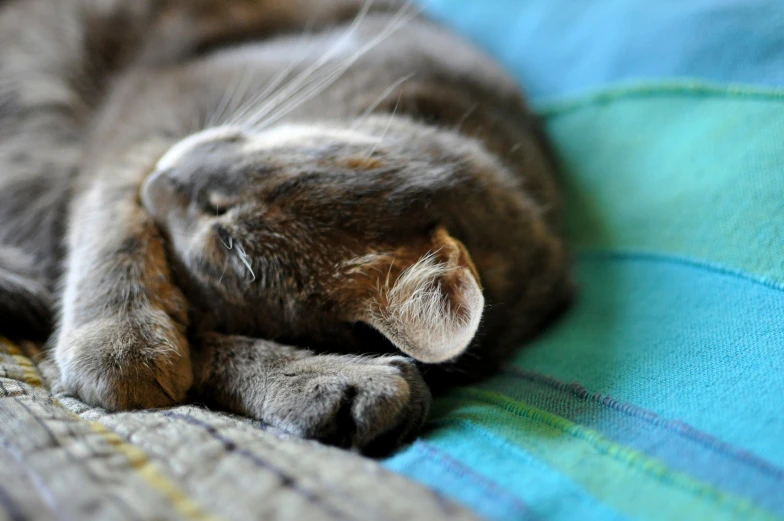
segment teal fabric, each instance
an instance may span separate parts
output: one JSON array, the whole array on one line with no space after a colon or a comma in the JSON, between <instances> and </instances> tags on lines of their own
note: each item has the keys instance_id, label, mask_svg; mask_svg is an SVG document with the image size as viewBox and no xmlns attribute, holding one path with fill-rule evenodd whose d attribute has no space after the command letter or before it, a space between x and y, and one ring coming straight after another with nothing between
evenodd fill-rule
<instances>
[{"instance_id":1,"label":"teal fabric","mask_svg":"<svg viewBox=\"0 0 784 521\"><path fill-rule=\"evenodd\" d=\"M384 464L496 520L535 519L784 519L784 170L784 4L776 0L711 0L650 2L553 0L426 0L425 9L499 58L527 91L557 152L566 201L568 235L575 252L575 275L581 289L578 301L561 321L518 354L498 375L474 387L456 390L437 402L428 430L419 441L388 459Z\"/></svg>"},{"instance_id":2,"label":"teal fabric","mask_svg":"<svg viewBox=\"0 0 784 521\"><path fill-rule=\"evenodd\" d=\"M419 0L429 13L466 34L508 66L534 98L575 94L590 88L603 88L612 83L671 78L694 78L720 83L735 83L773 87L784 87L784 70L781 66L781 50L784 46L784 13L778 0L661 0L657 1L597 0Z\"/></svg>"}]
</instances>

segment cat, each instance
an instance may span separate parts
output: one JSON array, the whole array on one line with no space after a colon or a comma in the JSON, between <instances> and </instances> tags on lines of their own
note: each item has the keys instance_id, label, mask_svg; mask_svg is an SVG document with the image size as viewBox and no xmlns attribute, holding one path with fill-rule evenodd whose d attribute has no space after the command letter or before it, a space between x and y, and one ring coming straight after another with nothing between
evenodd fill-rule
<instances>
[{"instance_id":1,"label":"cat","mask_svg":"<svg viewBox=\"0 0 784 521\"><path fill-rule=\"evenodd\" d=\"M386 0L8 0L0 4L0 334L49 341L51 358L45 366L56 389L108 410L167 407L190 399L261 420L297 436L369 452L408 440L426 418L432 392L485 376L567 304L573 295L567 250L560 231L560 204L553 167L544 140L515 83L487 56L426 18L409 3Z\"/></svg>"}]
</instances>

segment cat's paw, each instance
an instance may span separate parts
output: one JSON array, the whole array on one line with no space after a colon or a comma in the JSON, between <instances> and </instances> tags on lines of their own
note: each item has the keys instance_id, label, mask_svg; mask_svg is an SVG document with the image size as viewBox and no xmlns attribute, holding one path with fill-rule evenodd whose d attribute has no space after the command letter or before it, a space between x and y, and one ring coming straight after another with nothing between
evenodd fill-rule
<instances>
[{"instance_id":1,"label":"cat's paw","mask_svg":"<svg viewBox=\"0 0 784 521\"><path fill-rule=\"evenodd\" d=\"M322 355L291 362L279 374L266 397L259 405L259 416L270 424L299 436L346 448L355 448L369 454L380 454L392 449L415 432L424 423L432 396L412 360L402 357L363 358Z\"/></svg>"},{"instance_id":2,"label":"cat's paw","mask_svg":"<svg viewBox=\"0 0 784 521\"><path fill-rule=\"evenodd\" d=\"M171 406L182 401L191 385L193 376L187 342L182 334L167 316L154 314L141 320L133 317L97 320L75 329L65 330L61 333L56 347L55 356L60 375L59 389L76 396L86 403L110 410L122 410Z\"/></svg>"}]
</instances>

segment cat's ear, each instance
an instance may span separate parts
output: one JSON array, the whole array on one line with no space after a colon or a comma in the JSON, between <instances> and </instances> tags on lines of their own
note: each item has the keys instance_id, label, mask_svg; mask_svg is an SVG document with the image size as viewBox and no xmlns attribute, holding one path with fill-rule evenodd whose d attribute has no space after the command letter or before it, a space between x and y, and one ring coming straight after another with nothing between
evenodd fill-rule
<instances>
[{"instance_id":1,"label":"cat's ear","mask_svg":"<svg viewBox=\"0 0 784 521\"><path fill-rule=\"evenodd\" d=\"M428 363L443 362L457 357L469 346L477 331L483 312L484 300L477 272L466 248L443 228L437 228L424 244L420 242L400 248L394 256L381 256L374 259L368 258L362 270L365 274L374 273L378 275L363 301L359 319L378 330L403 352L420 361Z\"/></svg>"}]
</instances>

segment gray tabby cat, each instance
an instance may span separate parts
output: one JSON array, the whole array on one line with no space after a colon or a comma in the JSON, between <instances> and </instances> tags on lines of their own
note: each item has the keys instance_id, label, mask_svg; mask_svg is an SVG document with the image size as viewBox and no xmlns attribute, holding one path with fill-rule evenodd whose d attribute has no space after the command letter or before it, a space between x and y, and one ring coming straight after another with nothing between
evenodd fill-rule
<instances>
[{"instance_id":1,"label":"gray tabby cat","mask_svg":"<svg viewBox=\"0 0 784 521\"><path fill-rule=\"evenodd\" d=\"M389 0L5 0L0 6L0 333L50 339L58 386L88 403L110 409L165 407L190 398L262 420L297 435L364 450L394 445L416 430L427 414L430 391L483 376L567 302L571 294L565 249L558 231L559 205L552 172L534 123L512 81L483 54L421 17L408 5Z\"/></svg>"}]
</instances>

